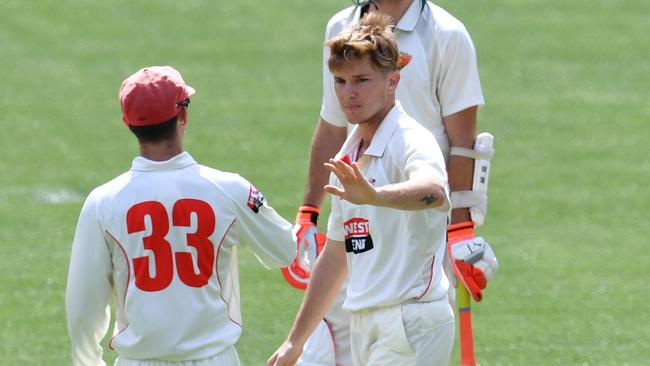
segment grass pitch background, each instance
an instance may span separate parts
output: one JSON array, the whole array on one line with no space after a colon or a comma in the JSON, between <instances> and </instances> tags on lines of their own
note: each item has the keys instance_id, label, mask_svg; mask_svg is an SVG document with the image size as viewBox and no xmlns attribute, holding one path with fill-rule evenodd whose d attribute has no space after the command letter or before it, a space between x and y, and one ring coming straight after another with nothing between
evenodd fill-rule
<instances>
[{"instance_id":1,"label":"grass pitch background","mask_svg":"<svg viewBox=\"0 0 650 366\"><path fill-rule=\"evenodd\" d=\"M5 0L0 3L0 64L3 91L0 95L0 327L0 365L64 365L70 362L63 304L70 243L83 198L93 188L127 169L137 151L134 139L121 124L117 94L121 80L142 66L173 64L198 91L192 102L186 147L201 163L240 173L255 183L284 217L291 218L303 195L309 140L320 108L320 59L323 29L331 14L349 4L347 0L266 2L262 1L33 1ZM479 129L496 135L496 152L490 184L490 215L480 231L496 249L502 267L481 304L474 306L477 357L482 365L644 365L650 353L647 229L650 171L648 155L650 60L650 3L637 1L443 1L438 3L464 21L475 42L487 105L479 113ZM302 295L285 284L277 271L265 271L247 250L240 255L244 332L237 347L244 365L261 365L285 337ZM116 355L107 350L104 357L110 364Z\"/></svg>"}]
</instances>

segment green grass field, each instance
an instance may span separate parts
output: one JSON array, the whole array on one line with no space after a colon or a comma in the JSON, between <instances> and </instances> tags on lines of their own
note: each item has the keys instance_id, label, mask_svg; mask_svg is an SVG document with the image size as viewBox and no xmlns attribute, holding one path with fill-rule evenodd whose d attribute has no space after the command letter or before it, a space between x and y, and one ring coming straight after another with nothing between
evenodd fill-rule
<instances>
[{"instance_id":1,"label":"green grass field","mask_svg":"<svg viewBox=\"0 0 650 366\"><path fill-rule=\"evenodd\" d=\"M82 200L91 189L126 170L137 151L134 139L121 123L117 93L122 79L141 67L153 64L173 64L198 91L192 102L186 147L201 163L240 173L255 183L279 212L291 219L302 197L310 136L319 111L321 87L320 56L324 26L331 15L350 1L177 1L3 0L0 4L0 66L3 91L0 95L0 249L0 365L70 365L64 309L64 294L70 245ZM650 3L628 0L551 2L538 0L462 1L445 0L438 3L464 21L475 41L487 104L479 113L479 129L495 134L497 148L490 184L490 214L480 231L494 246L501 264L500 274L490 285L483 303L473 306L477 357L482 365L646 365L650 362L649 257L646 223L649 204L650 72ZM266 271L247 250L240 257L244 333L237 347L244 365L261 365L286 336L302 294L285 284L278 271ZM104 357L110 364L117 355L107 350Z\"/></svg>"}]
</instances>

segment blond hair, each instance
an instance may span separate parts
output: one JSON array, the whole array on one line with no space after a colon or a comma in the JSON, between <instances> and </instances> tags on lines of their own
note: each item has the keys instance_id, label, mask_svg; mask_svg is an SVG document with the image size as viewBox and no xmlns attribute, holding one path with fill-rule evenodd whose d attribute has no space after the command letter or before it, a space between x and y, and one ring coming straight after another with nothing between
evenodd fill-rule
<instances>
[{"instance_id":1,"label":"blond hair","mask_svg":"<svg viewBox=\"0 0 650 366\"><path fill-rule=\"evenodd\" d=\"M329 69L333 72L339 71L351 62L368 56L374 68L382 72L390 72L398 70L398 62L399 54L397 44L393 35L392 28L392 19L390 16L376 12L367 14L358 25L346 29L337 36L329 40L325 43L331 50L330 56L328 62Z\"/></svg>"}]
</instances>

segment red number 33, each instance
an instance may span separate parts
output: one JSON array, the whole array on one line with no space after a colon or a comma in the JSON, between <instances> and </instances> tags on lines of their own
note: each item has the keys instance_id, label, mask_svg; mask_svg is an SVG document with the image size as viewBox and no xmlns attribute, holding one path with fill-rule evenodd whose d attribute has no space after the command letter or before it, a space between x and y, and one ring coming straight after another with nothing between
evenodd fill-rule
<instances>
[{"instance_id":1,"label":"red number 33","mask_svg":"<svg viewBox=\"0 0 650 366\"><path fill-rule=\"evenodd\" d=\"M163 204L157 201L145 201L132 206L127 213L127 230L129 234L145 231L145 216L149 217L151 221L151 234L143 238L144 248L153 252L155 274L151 276L150 268L151 264L149 256L142 256L133 259L136 287L144 291L154 292L163 290L169 286L173 279L175 262L179 279L188 286L195 287L201 287L206 285L212 275L215 254L213 245L209 238L215 230L215 215L210 205L204 201L193 199L181 199L175 202L172 211L172 226L177 227L190 227L192 212L196 215L197 228L195 232L186 234L186 244L195 248L196 252L198 273L196 274L191 252L178 251L174 254L171 244L165 239L170 229L168 213Z\"/></svg>"}]
</instances>

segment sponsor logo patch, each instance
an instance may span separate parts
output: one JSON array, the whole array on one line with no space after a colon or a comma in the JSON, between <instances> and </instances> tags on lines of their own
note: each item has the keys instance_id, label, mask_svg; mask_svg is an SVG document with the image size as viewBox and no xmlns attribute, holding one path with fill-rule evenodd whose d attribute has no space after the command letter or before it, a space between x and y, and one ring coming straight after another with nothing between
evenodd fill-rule
<instances>
[{"instance_id":1,"label":"sponsor logo patch","mask_svg":"<svg viewBox=\"0 0 650 366\"><path fill-rule=\"evenodd\" d=\"M413 57L409 54L404 52L400 52L398 60L398 70L402 70L405 66L409 64L412 58Z\"/></svg>"},{"instance_id":2,"label":"sponsor logo patch","mask_svg":"<svg viewBox=\"0 0 650 366\"><path fill-rule=\"evenodd\" d=\"M369 230L369 223L367 219L356 217L344 222L344 227L346 251L356 254L365 252L374 248L373 242Z\"/></svg>"},{"instance_id":3,"label":"sponsor logo patch","mask_svg":"<svg viewBox=\"0 0 650 366\"><path fill-rule=\"evenodd\" d=\"M264 203L264 196L262 192L257 190L253 185L250 185L249 192L249 196L247 202L248 207L255 213L259 213L259 207L261 207Z\"/></svg>"}]
</instances>

